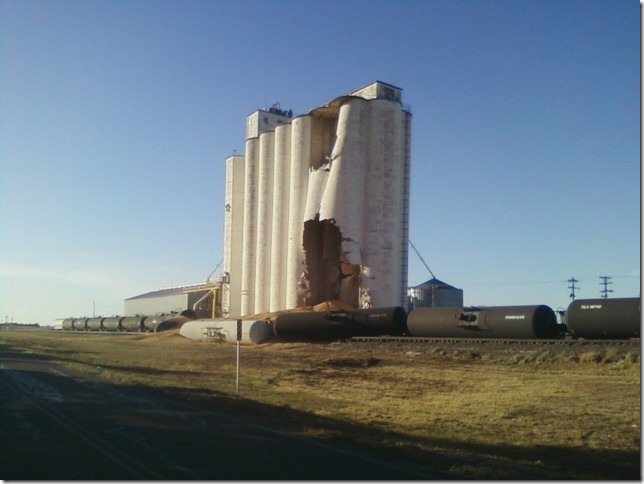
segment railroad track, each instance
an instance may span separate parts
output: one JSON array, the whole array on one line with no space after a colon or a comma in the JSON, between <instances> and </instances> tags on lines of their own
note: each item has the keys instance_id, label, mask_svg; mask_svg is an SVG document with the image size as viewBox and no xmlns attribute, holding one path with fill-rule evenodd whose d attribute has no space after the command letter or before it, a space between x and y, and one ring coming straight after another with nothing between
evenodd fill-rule
<instances>
[{"instance_id":1,"label":"railroad track","mask_svg":"<svg viewBox=\"0 0 644 484\"><path fill-rule=\"evenodd\" d=\"M376 342L431 343L450 344L461 343L490 344L525 345L564 345L568 346L587 345L640 345L640 338L618 340L612 339L593 339L589 340L585 339L507 339L479 338L450 338L428 337L398 336L360 336L350 338L347 342Z\"/></svg>"}]
</instances>

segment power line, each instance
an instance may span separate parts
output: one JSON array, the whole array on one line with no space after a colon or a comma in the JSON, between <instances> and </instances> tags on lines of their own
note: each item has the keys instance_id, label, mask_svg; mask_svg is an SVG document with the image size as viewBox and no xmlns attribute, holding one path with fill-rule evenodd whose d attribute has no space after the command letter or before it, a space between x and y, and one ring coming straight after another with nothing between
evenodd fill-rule
<instances>
[{"instance_id":1,"label":"power line","mask_svg":"<svg viewBox=\"0 0 644 484\"><path fill-rule=\"evenodd\" d=\"M469 288L469 286L478 286L476 287L485 286L506 286L529 285L534 285L557 284L561 284L567 282L566 280L543 280L541 281L517 281L495 282L475 283L467 284Z\"/></svg>"}]
</instances>

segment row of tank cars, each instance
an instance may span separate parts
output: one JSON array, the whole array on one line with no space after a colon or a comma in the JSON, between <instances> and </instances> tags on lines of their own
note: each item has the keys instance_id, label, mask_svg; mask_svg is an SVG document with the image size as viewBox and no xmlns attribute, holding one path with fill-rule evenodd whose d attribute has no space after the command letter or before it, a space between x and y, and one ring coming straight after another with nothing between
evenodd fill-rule
<instances>
[{"instance_id":1,"label":"row of tank cars","mask_svg":"<svg viewBox=\"0 0 644 484\"><path fill-rule=\"evenodd\" d=\"M93 331L116 332L155 332L173 328L197 317L191 312L186 310L182 313L164 313L157 315L148 315L126 316L67 318L62 320L58 325L54 324L54 329L73 331Z\"/></svg>"},{"instance_id":2,"label":"row of tank cars","mask_svg":"<svg viewBox=\"0 0 644 484\"><path fill-rule=\"evenodd\" d=\"M573 338L594 339L631 339L640 337L640 299L636 298L576 300L570 304L562 323L558 323L555 313L549 306L543 305L530 306L417 308L408 313L400 307L335 311L297 311L280 313L270 320L243 320L239 326L237 320L215 319L197 319L183 324L179 333L191 339L234 341L238 338L243 342L257 344L273 341L333 341L359 337L388 336L435 338L549 339Z\"/></svg>"},{"instance_id":3,"label":"row of tank cars","mask_svg":"<svg viewBox=\"0 0 644 484\"><path fill-rule=\"evenodd\" d=\"M268 320L243 320L239 326L234 319L199 319L193 311L149 316L94 318L70 318L63 320L61 329L74 331L141 332L156 332L179 327L182 335L191 339L213 339L221 341L234 341L240 338L244 342L258 344L271 341L330 341L369 336L404 336L430 338L558 339L562 338L605 339L631 339L640 337L640 298L616 298L612 299L579 299L570 304L560 325L553 310L547 305L521 306L416 308L408 313L401 307L331 311L303 311L283 312Z\"/></svg>"},{"instance_id":4,"label":"row of tank cars","mask_svg":"<svg viewBox=\"0 0 644 484\"><path fill-rule=\"evenodd\" d=\"M305 316L297 313L282 313L274 319L274 334L282 340L304 339L313 335L322 339L377 335L398 335L431 338L484 338L507 339L555 339L562 338L607 339L628 339L640 337L640 298L618 298L612 299L599 299L577 300L571 303L566 311L563 324L559 324L553 310L547 305L528 306L415 308L407 314L402 308L392 308L361 310L339 313L314 313Z\"/></svg>"}]
</instances>

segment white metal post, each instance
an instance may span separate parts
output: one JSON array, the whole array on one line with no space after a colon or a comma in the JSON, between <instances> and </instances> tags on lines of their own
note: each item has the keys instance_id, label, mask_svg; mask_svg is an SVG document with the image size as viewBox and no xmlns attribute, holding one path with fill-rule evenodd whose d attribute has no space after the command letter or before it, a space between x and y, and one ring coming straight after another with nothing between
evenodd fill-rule
<instances>
[{"instance_id":1,"label":"white metal post","mask_svg":"<svg viewBox=\"0 0 644 484\"><path fill-rule=\"evenodd\" d=\"M240 367L240 345L242 333L242 323L241 319L237 319L237 330L236 353L236 394L239 395L239 389Z\"/></svg>"}]
</instances>

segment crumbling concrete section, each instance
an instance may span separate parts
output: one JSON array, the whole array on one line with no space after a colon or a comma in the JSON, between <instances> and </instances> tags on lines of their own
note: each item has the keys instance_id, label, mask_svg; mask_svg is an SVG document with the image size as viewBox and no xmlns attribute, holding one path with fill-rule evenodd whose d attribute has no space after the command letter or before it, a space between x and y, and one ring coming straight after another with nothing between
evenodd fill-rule
<instances>
[{"instance_id":1,"label":"crumbling concrete section","mask_svg":"<svg viewBox=\"0 0 644 484\"><path fill-rule=\"evenodd\" d=\"M402 128L404 115L397 104L387 100L367 100L357 97L344 97L310 113L326 120L327 126L335 126L334 136L325 137L335 141L311 168L305 215L303 245L305 257L304 285L306 291L298 301L302 305L317 304L325 300L338 299L362 308L384 305L400 305L400 283L404 277L401 256L405 230L402 215L406 193Z\"/></svg>"}]
</instances>

